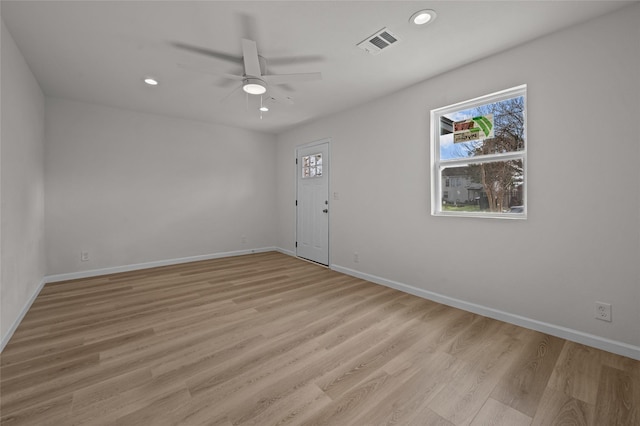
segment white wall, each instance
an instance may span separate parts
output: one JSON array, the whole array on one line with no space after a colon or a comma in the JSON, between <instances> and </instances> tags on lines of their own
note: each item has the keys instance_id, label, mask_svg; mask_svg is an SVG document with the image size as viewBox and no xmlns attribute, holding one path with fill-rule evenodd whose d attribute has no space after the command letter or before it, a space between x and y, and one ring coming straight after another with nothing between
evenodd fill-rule
<instances>
[{"instance_id":1,"label":"white wall","mask_svg":"<svg viewBox=\"0 0 640 426\"><path fill-rule=\"evenodd\" d=\"M330 256L333 267L430 292L519 318L551 324L556 330L571 329L574 336L583 333L627 344L640 357L640 144L636 128L640 114L640 5L633 5L615 13L549 36L436 77L401 92L278 135L278 247L294 251L295 216L293 206L295 176L291 160L296 145L328 137L332 138L331 192L339 192L339 200L331 200ZM429 110L524 83L528 84L528 158L529 218L525 221L430 216ZM604 301L613 304L613 323L594 320L594 301ZM352 262L356 250L361 262Z\"/></svg>"},{"instance_id":2,"label":"white wall","mask_svg":"<svg viewBox=\"0 0 640 426\"><path fill-rule=\"evenodd\" d=\"M211 124L147 114L66 100L47 98L45 131L47 143L45 157L47 275L65 274L137 264L275 246L276 241L275 194L275 136ZM89 251L89 261L81 262L80 251Z\"/></svg>"},{"instance_id":3,"label":"white wall","mask_svg":"<svg viewBox=\"0 0 640 426\"><path fill-rule=\"evenodd\" d=\"M4 347L41 284L45 273L43 152L44 148L44 95L10 34L2 21L1 26L1 116L0 179L1 243L0 260L2 267L0 277L0 349Z\"/></svg>"}]
</instances>

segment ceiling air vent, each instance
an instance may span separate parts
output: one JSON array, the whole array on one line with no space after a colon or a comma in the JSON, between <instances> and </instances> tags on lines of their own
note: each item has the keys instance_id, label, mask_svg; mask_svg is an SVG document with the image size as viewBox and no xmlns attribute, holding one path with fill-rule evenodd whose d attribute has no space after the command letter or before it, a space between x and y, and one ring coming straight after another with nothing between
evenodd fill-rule
<instances>
[{"instance_id":1,"label":"ceiling air vent","mask_svg":"<svg viewBox=\"0 0 640 426\"><path fill-rule=\"evenodd\" d=\"M397 42L398 38L386 28L383 28L363 41L356 45L361 49L372 55L376 55L380 53L383 49L387 48Z\"/></svg>"}]
</instances>

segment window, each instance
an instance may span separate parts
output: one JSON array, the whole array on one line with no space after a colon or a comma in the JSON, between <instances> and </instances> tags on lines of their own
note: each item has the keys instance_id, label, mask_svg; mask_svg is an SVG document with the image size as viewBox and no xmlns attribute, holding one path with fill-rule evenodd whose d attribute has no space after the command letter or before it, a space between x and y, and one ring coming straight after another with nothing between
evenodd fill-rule
<instances>
[{"instance_id":1,"label":"window","mask_svg":"<svg viewBox=\"0 0 640 426\"><path fill-rule=\"evenodd\" d=\"M302 157L302 177L303 179L307 178L320 177L322 176L322 153L307 156Z\"/></svg>"},{"instance_id":2,"label":"window","mask_svg":"<svg viewBox=\"0 0 640 426\"><path fill-rule=\"evenodd\" d=\"M431 111L432 214L440 216L467 216L501 218L526 218L527 211L526 192L526 85L517 87Z\"/></svg>"}]
</instances>

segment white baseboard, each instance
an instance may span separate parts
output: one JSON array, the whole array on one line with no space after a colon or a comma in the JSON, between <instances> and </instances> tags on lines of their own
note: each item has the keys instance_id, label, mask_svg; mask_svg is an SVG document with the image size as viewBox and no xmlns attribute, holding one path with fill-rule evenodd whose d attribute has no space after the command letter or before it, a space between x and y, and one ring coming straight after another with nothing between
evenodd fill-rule
<instances>
[{"instance_id":1,"label":"white baseboard","mask_svg":"<svg viewBox=\"0 0 640 426\"><path fill-rule=\"evenodd\" d=\"M275 251L277 251L281 253L289 256L296 257L296 255L294 251L289 250L277 247L274 247Z\"/></svg>"},{"instance_id":2,"label":"white baseboard","mask_svg":"<svg viewBox=\"0 0 640 426\"><path fill-rule=\"evenodd\" d=\"M640 360L640 347L609 339L572 329L536 320L472 303L401 283L333 264L330 269L349 275L420 297L477 314L534 330L582 344L634 359Z\"/></svg>"},{"instance_id":3,"label":"white baseboard","mask_svg":"<svg viewBox=\"0 0 640 426\"><path fill-rule=\"evenodd\" d=\"M2 338L0 342L0 353L3 351L6 345L9 341L15 332L21 322L24 318L33 303L43 288L47 281L45 276L38 285L35 291L27 301L17 317L9 329L6 333Z\"/></svg>"},{"instance_id":4,"label":"white baseboard","mask_svg":"<svg viewBox=\"0 0 640 426\"><path fill-rule=\"evenodd\" d=\"M192 256L180 258L163 260L113 267L62 274L52 275L45 277L46 283L99 276L123 272L126 272L157 267L206 260L228 257L258 253L273 251L278 250L274 247L265 247L263 248L251 249Z\"/></svg>"}]
</instances>

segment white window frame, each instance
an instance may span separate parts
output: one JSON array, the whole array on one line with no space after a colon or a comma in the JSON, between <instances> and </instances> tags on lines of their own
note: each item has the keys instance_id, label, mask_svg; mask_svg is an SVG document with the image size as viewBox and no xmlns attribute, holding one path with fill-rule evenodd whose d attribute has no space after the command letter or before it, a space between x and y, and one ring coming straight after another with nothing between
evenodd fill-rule
<instances>
[{"instance_id":1,"label":"white window frame","mask_svg":"<svg viewBox=\"0 0 640 426\"><path fill-rule=\"evenodd\" d=\"M527 85L525 84L508 89L443 107L431 110L431 142L430 146L431 162L431 214L435 216L468 217L511 219L526 219L528 207L527 196L528 192L527 187L528 182L527 175L527 151L528 147L527 128ZM518 151L447 160L440 160L440 150L441 116L451 113L501 101L520 96L524 96L524 150ZM481 212L466 212L446 211L442 210L442 170L447 167L451 167L508 160L522 160L523 168L523 201L524 209L523 213Z\"/></svg>"}]
</instances>

